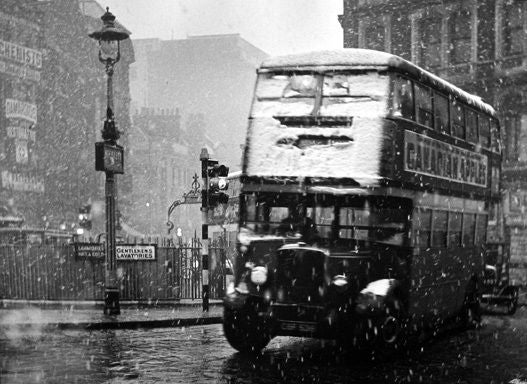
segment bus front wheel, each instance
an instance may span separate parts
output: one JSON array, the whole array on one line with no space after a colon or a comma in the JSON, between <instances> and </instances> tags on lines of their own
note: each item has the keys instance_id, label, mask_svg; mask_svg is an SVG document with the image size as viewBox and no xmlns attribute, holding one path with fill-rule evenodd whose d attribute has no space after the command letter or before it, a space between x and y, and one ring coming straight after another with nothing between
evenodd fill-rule
<instances>
[{"instance_id":1,"label":"bus front wheel","mask_svg":"<svg viewBox=\"0 0 527 384\"><path fill-rule=\"evenodd\" d=\"M254 308L247 308L239 309L224 308L223 328L226 339L232 347L242 353L253 354L259 353L268 344L272 337L270 332L270 328L263 319L259 318Z\"/></svg>"},{"instance_id":2,"label":"bus front wheel","mask_svg":"<svg viewBox=\"0 0 527 384\"><path fill-rule=\"evenodd\" d=\"M385 315L380 330L381 339L384 346L396 349L400 349L405 340L406 324L406 312L404 308L403 302L399 297L395 297L387 303L385 310Z\"/></svg>"}]
</instances>

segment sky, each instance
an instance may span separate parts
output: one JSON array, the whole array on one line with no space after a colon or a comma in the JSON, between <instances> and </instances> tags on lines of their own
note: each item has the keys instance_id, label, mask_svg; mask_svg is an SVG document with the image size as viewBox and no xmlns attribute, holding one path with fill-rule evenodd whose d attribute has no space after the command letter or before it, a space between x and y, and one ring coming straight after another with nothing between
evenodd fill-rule
<instances>
[{"instance_id":1,"label":"sky","mask_svg":"<svg viewBox=\"0 0 527 384\"><path fill-rule=\"evenodd\" d=\"M313 50L342 48L342 30L337 18L342 12L342 0L97 0L102 7L110 7L110 10L125 27L132 32L131 39L152 38L159 38L163 40L183 39L188 36L238 33L245 40L271 55L276 55Z\"/></svg>"}]
</instances>

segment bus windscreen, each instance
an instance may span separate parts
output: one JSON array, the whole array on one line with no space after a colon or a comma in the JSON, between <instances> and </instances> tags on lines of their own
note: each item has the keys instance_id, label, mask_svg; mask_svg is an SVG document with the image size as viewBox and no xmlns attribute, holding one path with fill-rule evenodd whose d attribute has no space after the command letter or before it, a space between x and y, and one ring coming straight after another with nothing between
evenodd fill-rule
<instances>
[{"instance_id":1,"label":"bus windscreen","mask_svg":"<svg viewBox=\"0 0 527 384\"><path fill-rule=\"evenodd\" d=\"M259 193L261 194L247 194L243 196L244 227L258 235L276 235L297 238L307 242L316 241L320 244L353 248L359 243L363 244L371 242L403 246L407 245L408 239L407 235L409 222L410 204L408 200L403 198L372 196L325 196L321 195L302 197L295 194L282 193L277 195L273 194Z\"/></svg>"},{"instance_id":2,"label":"bus windscreen","mask_svg":"<svg viewBox=\"0 0 527 384\"><path fill-rule=\"evenodd\" d=\"M252 114L253 118L289 116L374 116L385 115L387 110L387 98L389 94L389 76L375 71L370 72L348 73L331 72L323 75L315 74L291 74L263 73L259 75ZM321 95L320 102L317 102L317 95Z\"/></svg>"}]
</instances>

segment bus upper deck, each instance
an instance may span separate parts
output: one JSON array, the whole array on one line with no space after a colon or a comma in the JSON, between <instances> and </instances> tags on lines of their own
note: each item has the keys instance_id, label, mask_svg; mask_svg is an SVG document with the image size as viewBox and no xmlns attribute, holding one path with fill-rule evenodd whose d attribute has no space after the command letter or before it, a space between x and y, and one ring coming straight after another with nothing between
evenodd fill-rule
<instances>
[{"instance_id":1,"label":"bus upper deck","mask_svg":"<svg viewBox=\"0 0 527 384\"><path fill-rule=\"evenodd\" d=\"M347 49L314 54L294 55L267 60L260 68L252 108L245 152L243 173L246 180L264 178L327 183L334 179L340 184L354 184L359 186L402 185L439 190L446 188L463 195L474 194L485 195L490 185L495 185L491 190L496 196L499 192L499 125L494 109L478 97L474 96L396 56L381 52L357 49Z\"/></svg>"}]
</instances>

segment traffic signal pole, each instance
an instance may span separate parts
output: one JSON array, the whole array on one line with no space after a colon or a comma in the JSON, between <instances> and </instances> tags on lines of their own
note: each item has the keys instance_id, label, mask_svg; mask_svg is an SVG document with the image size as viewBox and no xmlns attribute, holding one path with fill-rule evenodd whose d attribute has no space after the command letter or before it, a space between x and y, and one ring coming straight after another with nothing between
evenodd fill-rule
<instances>
[{"instance_id":1,"label":"traffic signal pole","mask_svg":"<svg viewBox=\"0 0 527 384\"><path fill-rule=\"evenodd\" d=\"M208 311L209 307L209 240L208 231L209 209L213 209L220 204L227 204L229 196L226 193L229 184L227 176L230 169L224 165L219 165L217 160L211 160L206 148L202 148L200 155L203 185L202 194L202 204L201 208L202 216L202 287L203 311Z\"/></svg>"},{"instance_id":2,"label":"traffic signal pole","mask_svg":"<svg viewBox=\"0 0 527 384\"><path fill-rule=\"evenodd\" d=\"M202 148L200 155L202 174L203 189L202 190L202 204L201 208L202 218L202 310L208 312L209 308L209 251L208 228L208 169L209 155L206 148Z\"/></svg>"}]
</instances>

